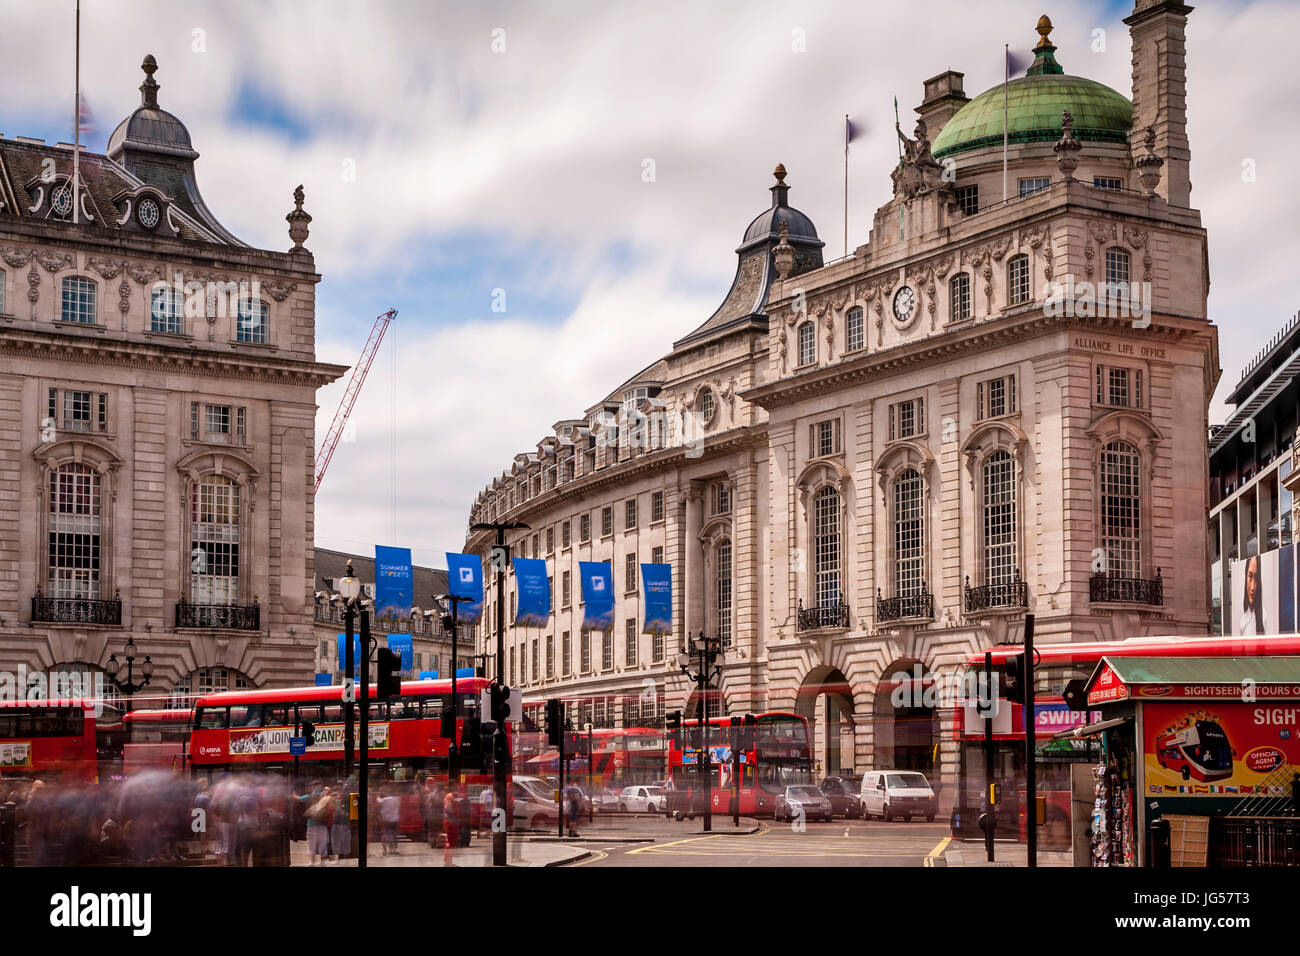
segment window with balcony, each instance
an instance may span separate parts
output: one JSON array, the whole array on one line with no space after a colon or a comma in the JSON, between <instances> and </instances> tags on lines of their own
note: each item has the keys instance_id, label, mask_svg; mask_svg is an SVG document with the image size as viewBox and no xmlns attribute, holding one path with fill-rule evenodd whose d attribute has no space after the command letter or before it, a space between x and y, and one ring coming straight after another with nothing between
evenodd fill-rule
<instances>
[{"instance_id":1,"label":"window with balcony","mask_svg":"<svg viewBox=\"0 0 1300 956\"><path fill-rule=\"evenodd\" d=\"M220 475L207 475L192 483L191 490L190 600L197 605L235 605L239 601L240 547L240 487L235 481Z\"/></svg>"},{"instance_id":2,"label":"window with balcony","mask_svg":"<svg viewBox=\"0 0 1300 956\"><path fill-rule=\"evenodd\" d=\"M48 519L47 596L55 600L97 601L100 597L100 580L102 544L101 475L85 464L66 464L50 472Z\"/></svg>"},{"instance_id":3,"label":"window with balcony","mask_svg":"<svg viewBox=\"0 0 1300 956\"><path fill-rule=\"evenodd\" d=\"M894 483L894 509L895 591L898 596L904 597L923 592L925 584L925 559L924 482L917 470L909 468L897 476Z\"/></svg>"}]
</instances>

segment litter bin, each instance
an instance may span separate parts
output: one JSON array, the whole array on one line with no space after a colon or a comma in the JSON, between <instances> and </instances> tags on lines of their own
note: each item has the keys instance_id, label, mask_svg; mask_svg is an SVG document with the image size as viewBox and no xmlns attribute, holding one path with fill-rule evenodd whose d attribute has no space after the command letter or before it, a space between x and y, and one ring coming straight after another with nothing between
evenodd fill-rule
<instances>
[{"instance_id":1,"label":"litter bin","mask_svg":"<svg viewBox=\"0 0 1300 956\"><path fill-rule=\"evenodd\" d=\"M1148 855L1150 868L1171 868L1171 829L1169 821L1159 818L1151 822L1148 829L1149 841L1149 851Z\"/></svg>"}]
</instances>

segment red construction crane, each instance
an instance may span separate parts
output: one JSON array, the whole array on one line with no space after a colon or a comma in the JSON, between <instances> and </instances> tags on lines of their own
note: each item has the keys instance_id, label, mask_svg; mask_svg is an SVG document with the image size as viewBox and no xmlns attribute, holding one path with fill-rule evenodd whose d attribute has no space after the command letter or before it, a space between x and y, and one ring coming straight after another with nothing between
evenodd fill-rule
<instances>
[{"instance_id":1,"label":"red construction crane","mask_svg":"<svg viewBox=\"0 0 1300 956\"><path fill-rule=\"evenodd\" d=\"M369 370L389 323L398 314L395 308L377 317L358 361L354 366L332 423L316 458L314 467L315 477L314 493L318 490Z\"/></svg>"}]
</instances>

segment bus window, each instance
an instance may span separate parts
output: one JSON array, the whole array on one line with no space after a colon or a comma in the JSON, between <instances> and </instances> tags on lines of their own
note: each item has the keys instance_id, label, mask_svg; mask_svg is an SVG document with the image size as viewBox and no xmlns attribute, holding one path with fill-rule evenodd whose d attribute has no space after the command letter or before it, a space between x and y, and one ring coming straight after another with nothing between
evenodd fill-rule
<instances>
[{"instance_id":1,"label":"bus window","mask_svg":"<svg viewBox=\"0 0 1300 956\"><path fill-rule=\"evenodd\" d=\"M235 728L248 726L251 709L249 705L234 705L230 707L230 720L229 727Z\"/></svg>"},{"instance_id":2,"label":"bus window","mask_svg":"<svg viewBox=\"0 0 1300 956\"><path fill-rule=\"evenodd\" d=\"M325 722L341 722L343 719L343 706L340 704L327 704L322 706L323 714L323 718Z\"/></svg>"},{"instance_id":3,"label":"bus window","mask_svg":"<svg viewBox=\"0 0 1300 956\"><path fill-rule=\"evenodd\" d=\"M384 721L388 719L388 705L387 701L371 701L369 704L369 721Z\"/></svg>"},{"instance_id":4,"label":"bus window","mask_svg":"<svg viewBox=\"0 0 1300 956\"><path fill-rule=\"evenodd\" d=\"M16 728L17 724L17 714L0 714L0 738L14 738L18 736Z\"/></svg>"},{"instance_id":5,"label":"bus window","mask_svg":"<svg viewBox=\"0 0 1300 956\"><path fill-rule=\"evenodd\" d=\"M284 726L292 723L289 712L290 705L280 704L265 704L263 717L266 726Z\"/></svg>"},{"instance_id":6,"label":"bus window","mask_svg":"<svg viewBox=\"0 0 1300 956\"><path fill-rule=\"evenodd\" d=\"M229 715L228 708L216 707L212 708L199 708L197 722L200 729L223 729L227 727Z\"/></svg>"},{"instance_id":7,"label":"bus window","mask_svg":"<svg viewBox=\"0 0 1300 956\"><path fill-rule=\"evenodd\" d=\"M413 719L419 717L419 705L418 701L399 700L390 701L390 720L396 720Z\"/></svg>"},{"instance_id":8,"label":"bus window","mask_svg":"<svg viewBox=\"0 0 1300 956\"><path fill-rule=\"evenodd\" d=\"M322 723L321 705L317 704L299 704L296 709L297 711L297 723L301 724L304 721L312 722L313 724Z\"/></svg>"},{"instance_id":9,"label":"bus window","mask_svg":"<svg viewBox=\"0 0 1300 956\"><path fill-rule=\"evenodd\" d=\"M424 719L440 719L443 711L449 704L449 697L442 695L429 695L422 698L422 715Z\"/></svg>"}]
</instances>

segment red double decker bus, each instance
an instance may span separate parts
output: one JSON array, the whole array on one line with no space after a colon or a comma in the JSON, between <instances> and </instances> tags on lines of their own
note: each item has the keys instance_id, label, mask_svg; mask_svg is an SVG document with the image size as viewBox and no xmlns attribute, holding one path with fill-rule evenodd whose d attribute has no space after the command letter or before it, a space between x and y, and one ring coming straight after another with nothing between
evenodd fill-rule
<instances>
[{"instance_id":1,"label":"red double decker bus","mask_svg":"<svg viewBox=\"0 0 1300 956\"><path fill-rule=\"evenodd\" d=\"M1099 762L1101 746L1095 737L1054 740L1053 734L1094 720L1091 714L1071 710L1062 697L1066 685L1073 680L1087 680L1103 657L1255 657L1300 655L1300 635L1261 635L1257 636L1171 637L1144 637L1112 642L1041 644L1035 645L1035 720L1037 793L1047 796L1047 844L1056 837L1067 841L1070 816L1071 764ZM978 823L985 792L984 720L976 717L970 705L955 709L955 728L959 751L958 785L952 819L953 836L963 839L983 839ZM994 779L1002 785L1003 800L996 809L998 828L1004 833L1024 833L1023 810L1019 803L1025 780L1023 706L1013 703L994 734ZM1021 645L999 645L989 649L995 674L1010 657L1024 653ZM974 654L966 661L967 674L984 670L984 653Z\"/></svg>"},{"instance_id":2,"label":"red double decker bus","mask_svg":"<svg viewBox=\"0 0 1300 956\"><path fill-rule=\"evenodd\" d=\"M190 708L133 709L123 715L124 740L123 749L123 770L128 775L140 769L164 769L180 772L185 771L194 711Z\"/></svg>"},{"instance_id":3,"label":"red double decker bus","mask_svg":"<svg viewBox=\"0 0 1300 956\"><path fill-rule=\"evenodd\" d=\"M262 771L298 775L299 780L337 780L343 776L345 723L342 686L334 685L276 689L230 691L201 696L195 703L188 758L192 773L209 779L228 771ZM401 696L376 701L377 687L370 687L368 769L372 787L393 783L404 798L401 827L405 833L421 827L415 788L429 775L447 781L449 740L441 736L441 717L451 702L451 680L403 682ZM472 677L457 680L456 738L460 753L460 774L476 807L483 790L493 785L491 725L480 720L480 695L491 681ZM290 754L290 739L302 734L304 721L314 725L314 739L300 758ZM359 754L360 705L358 701L356 727Z\"/></svg>"},{"instance_id":4,"label":"red double decker bus","mask_svg":"<svg viewBox=\"0 0 1300 956\"><path fill-rule=\"evenodd\" d=\"M100 701L80 699L0 701L0 777L39 779L61 782L93 782L120 769L122 724L120 711Z\"/></svg>"},{"instance_id":5,"label":"red double decker bus","mask_svg":"<svg viewBox=\"0 0 1300 956\"><path fill-rule=\"evenodd\" d=\"M813 784L809 734L806 719L794 713L770 712L755 715L751 743L749 731L741 730L739 793L739 813L749 816L771 816L774 810L775 799L788 785ZM669 785L676 794L670 798L670 806L677 810L702 807L704 781L700 772L700 752L692 743L700 721L684 720L680 740L669 734ZM706 725L707 740L702 743L709 748L711 784L713 789L712 808L714 812L728 812L731 806L734 766L732 756L731 717L709 718Z\"/></svg>"},{"instance_id":6,"label":"red double decker bus","mask_svg":"<svg viewBox=\"0 0 1300 956\"><path fill-rule=\"evenodd\" d=\"M586 753L565 752L566 781L590 785L593 790L610 790L638 784L658 784L666 779L668 764L668 745L666 735L659 729L642 727L593 729L590 733L591 760ZM559 749L545 745L545 734L535 734L528 757L522 754L518 769L521 774L559 778ZM586 732L577 734L580 744L588 739Z\"/></svg>"}]
</instances>

